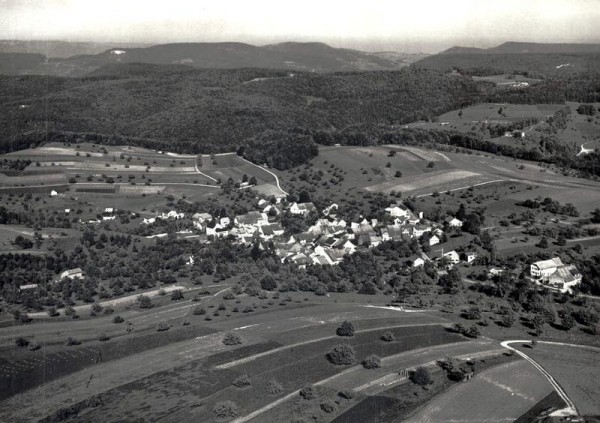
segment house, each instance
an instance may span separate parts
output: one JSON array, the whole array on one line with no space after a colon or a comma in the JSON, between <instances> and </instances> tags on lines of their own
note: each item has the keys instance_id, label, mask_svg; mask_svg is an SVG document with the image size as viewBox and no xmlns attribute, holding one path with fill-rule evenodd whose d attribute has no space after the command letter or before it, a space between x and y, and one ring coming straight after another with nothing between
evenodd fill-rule
<instances>
[{"instance_id":1,"label":"house","mask_svg":"<svg viewBox=\"0 0 600 423\"><path fill-rule=\"evenodd\" d=\"M412 268L423 267L425 262L424 259L418 256L412 256L408 261L408 262Z\"/></svg>"},{"instance_id":2,"label":"house","mask_svg":"<svg viewBox=\"0 0 600 423\"><path fill-rule=\"evenodd\" d=\"M401 218L408 219L410 215L410 211L407 208L400 204L393 204L384 210L392 217L396 217Z\"/></svg>"},{"instance_id":3,"label":"house","mask_svg":"<svg viewBox=\"0 0 600 423\"><path fill-rule=\"evenodd\" d=\"M563 293L572 291L573 287L581 283L582 279L582 275L574 265L567 265L563 264L560 258L556 257L551 259L533 263L530 268L530 273L535 282L549 288L558 290Z\"/></svg>"},{"instance_id":4,"label":"house","mask_svg":"<svg viewBox=\"0 0 600 423\"><path fill-rule=\"evenodd\" d=\"M219 220L219 224L223 227L227 227L226 226L230 225L231 221L229 217L223 217Z\"/></svg>"},{"instance_id":5,"label":"house","mask_svg":"<svg viewBox=\"0 0 600 423\"><path fill-rule=\"evenodd\" d=\"M412 237L420 238L422 235L426 233L431 231L431 226L423 225L417 225L413 227L412 228Z\"/></svg>"},{"instance_id":6,"label":"house","mask_svg":"<svg viewBox=\"0 0 600 423\"><path fill-rule=\"evenodd\" d=\"M38 287L38 284L28 284L24 285L20 285L19 290L21 291L30 289L34 289Z\"/></svg>"},{"instance_id":7,"label":"house","mask_svg":"<svg viewBox=\"0 0 600 423\"><path fill-rule=\"evenodd\" d=\"M104 221L109 220L115 220L116 216L112 215L113 216L103 216L103 219Z\"/></svg>"},{"instance_id":8,"label":"house","mask_svg":"<svg viewBox=\"0 0 600 423\"><path fill-rule=\"evenodd\" d=\"M268 217L265 213L261 213L257 211L251 211L243 215L239 215L234 218L234 223L239 226L253 228L269 224Z\"/></svg>"},{"instance_id":9,"label":"house","mask_svg":"<svg viewBox=\"0 0 600 423\"><path fill-rule=\"evenodd\" d=\"M289 209L290 213L298 215L307 216L310 212L315 211L316 211L314 204L309 202L310 203L293 203Z\"/></svg>"},{"instance_id":10,"label":"house","mask_svg":"<svg viewBox=\"0 0 600 423\"><path fill-rule=\"evenodd\" d=\"M433 235L429 240L428 242L429 246L431 246L436 245L440 243L440 240L438 236L437 235Z\"/></svg>"},{"instance_id":11,"label":"house","mask_svg":"<svg viewBox=\"0 0 600 423\"><path fill-rule=\"evenodd\" d=\"M462 227L463 223L462 221L456 218L451 218L453 219L446 219L445 223L447 223L449 227L454 228L458 228Z\"/></svg>"},{"instance_id":12,"label":"house","mask_svg":"<svg viewBox=\"0 0 600 423\"><path fill-rule=\"evenodd\" d=\"M72 211L68 208L66 209L65 210L65 214L68 214Z\"/></svg>"},{"instance_id":13,"label":"house","mask_svg":"<svg viewBox=\"0 0 600 423\"><path fill-rule=\"evenodd\" d=\"M505 272L503 271L505 270L498 268L494 268L494 267L490 269L488 273L489 275L489 277L497 276Z\"/></svg>"},{"instance_id":14,"label":"house","mask_svg":"<svg viewBox=\"0 0 600 423\"><path fill-rule=\"evenodd\" d=\"M460 262L460 258L459 254L455 251L454 250L444 253L443 249L440 249L433 251L430 253L430 257L435 260L439 260L446 259L451 265L457 264Z\"/></svg>"},{"instance_id":15,"label":"house","mask_svg":"<svg viewBox=\"0 0 600 423\"><path fill-rule=\"evenodd\" d=\"M208 213L196 213L192 215L192 220L201 224L208 221L212 220L212 216Z\"/></svg>"},{"instance_id":16,"label":"house","mask_svg":"<svg viewBox=\"0 0 600 423\"><path fill-rule=\"evenodd\" d=\"M142 222L142 224L151 224L155 222L156 220L157 219L153 217L151 218L144 218Z\"/></svg>"},{"instance_id":17,"label":"house","mask_svg":"<svg viewBox=\"0 0 600 423\"><path fill-rule=\"evenodd\" d=\"M257 204L259 206L257 207L264 208L266 205L267 207L268 201L264 199L260 199Z\"/></svg>"},{"instance_id":18,"label":"house","mask_svg":"<svg viewBox=\"0 0 600 423\"><path fill-rule=\"evenodd\" d=\"M110 214L114 213L114 208L107 208L109 207L105 208L104 213L106 214Z\"/></svg>"},{"instance_id":19,"label":"house","mask_svg":"<svg viewBox=\"0 0 600 423\"><path fill-rule=\"evenodd\" d=\"M58 196L59 195L57 191L53 190L51 190L50 195L52 197Z\"/></svg>"},{"instance_id":20,"label":"house","mask_svg":"<svg viewBox=\"0 0 600 423\"><path fill-rule=\"evenodd\" d=\"M84 274L82 269L80 268L76 268L64 271L60 274L60 279L64 279L67 278L71 279L78 278L83 278Z\"/></svg>"},{"instance_id":21,"label":"house","mask_svg":"<svg viewBox=\"0 0 600 423\"><path fill-rule=\"evenodd\" d=\"M282 213L282 210L278 207L275 205L270 204L263 208L263 213L265 213L269 215L273 215L278 216Z\"/></svg>"},{"instance_id":22,"label":"house","mask_svg":"<svg viewBox=\"0 0 600 423\"><path fill-rule=\"evenodd\" d=\"M473 262L478 256L476 252L465 252L464 254L464 258L467 263L469 264Z\"/></svg>"},{"instance_id":23,"label":"house","mask_svg":"<svg viewBox=\"0 0 600 423\"><path fill-rule=\"evenodd\" d=\"M162 219L173 219L177 220L182 218L184 217L184 213L179 213L174 210L172 210L166 213L161 213L161 216L158 216Z\"/></svg>"}]
</instances>

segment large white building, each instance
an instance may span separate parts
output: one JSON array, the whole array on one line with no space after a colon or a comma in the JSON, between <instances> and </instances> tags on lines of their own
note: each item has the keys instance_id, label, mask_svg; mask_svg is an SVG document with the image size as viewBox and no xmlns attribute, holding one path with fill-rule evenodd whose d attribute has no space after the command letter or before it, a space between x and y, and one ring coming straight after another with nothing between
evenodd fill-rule
<instances>
[{"instance_id":1,"label":"large white building","mask_svg":"<svg viewBox=\"0 0 600 423\"><path fill-rule=\"evenodd\" d=\"M581 283L583 277L574 265L564 265L560 258L556 257L551 259L533 263L530 268L530 273L535 282L548 288L557 290L564 293L572 291L573 287Z\"/></svg>"}]
</instances>

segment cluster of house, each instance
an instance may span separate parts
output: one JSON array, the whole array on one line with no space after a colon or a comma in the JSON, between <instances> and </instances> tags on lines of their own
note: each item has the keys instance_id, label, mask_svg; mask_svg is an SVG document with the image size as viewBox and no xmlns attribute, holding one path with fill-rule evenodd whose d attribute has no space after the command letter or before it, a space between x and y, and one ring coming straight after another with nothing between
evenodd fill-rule
<instances>
[{"instance_id":1,"label":"cluster of house","mask_svg":"<svg viewBox=\"0 0 600 423\"><path fill-rule=\"evenodd\" d=\"M155 217L148 218L144 218L141 224L146 224L146 225L150 224L155 223L156 219L169 220L173 220L171 219L177 220L181 219L185 217L185 213L180 213L174 210L164 213L166 212L164 212L159 215Z\"/></svg>"},{"instance_id":2,"label":"cluster of house","mask_svg":"<svg viewBox=\"0 0 600 423\"><path fill-rule=\"evenodd\" d=\"M572 292L572 288L580 284L582 280L582 275L574 265L565 265L559 257L536 262L530 265L530 271L531 279L538 284L563 293Z\"/></svg>"}]
</instances>

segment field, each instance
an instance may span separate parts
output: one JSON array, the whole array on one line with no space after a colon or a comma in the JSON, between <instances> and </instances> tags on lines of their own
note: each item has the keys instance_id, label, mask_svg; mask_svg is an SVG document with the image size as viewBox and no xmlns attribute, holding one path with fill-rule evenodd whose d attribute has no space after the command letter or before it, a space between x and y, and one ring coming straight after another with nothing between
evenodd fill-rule
<instances>
[{"instance_id":1,"label":"field","mask_svg":"<svg viewBox=\"0 0 600 423\"><path fill-rule=\"evenodd\" d=\"M519 348L541 365L553 376L573 402L581 415L588 416L600 416L600 404L597 400L600 396L600 371L598 364L600 357L600 350L572 345L562 345L541 343L532 349Z\"/></svg>"},{"instance_id":2,"label":"field","mask_svg":"<svg viewBox=\"0 0 600 423\"><path fill-rule=\"evenodd\" d=\"M498 366L478 374L470 381L455 386L430 402L425 407L410 418L406 422L471 421L514 421L541 400L552 392L552 387L541 374L530 364L523 360L519 360Z\"/></svg>"}]
</instances>

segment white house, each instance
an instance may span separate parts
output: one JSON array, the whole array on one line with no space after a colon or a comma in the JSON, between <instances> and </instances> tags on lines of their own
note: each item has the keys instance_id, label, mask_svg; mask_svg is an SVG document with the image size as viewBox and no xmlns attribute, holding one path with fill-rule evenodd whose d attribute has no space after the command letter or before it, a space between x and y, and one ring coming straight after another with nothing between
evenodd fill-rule
<instances>
[{"instance_id":1,"label":"white house","mask_svg":"<svg viewBox=\"0 0 600 423\"><path fill-rule=\"evenodd\" d=\"M156 220L156 218L154 217L150 218L144 218L142 222L142 224L151 224L155 222Z\"/></svg>"},{"instance_id":2,"label":"white house","mask_svg":"<svg viewBox=\"0 0 600 423\"><path fill-rule=\"evenodd\" d=\"M290 213L295 214L306 216L307 215L312 211L315 211L316 209L313 203L293 203L289 209Z\"/></svg>"},{"instance_id":3,"label":"white house","mask_svg":"<svg viewBox=\"0 0 600 423\"><path fill-rule=\"evenodd\" d=\"M537 278L546 278L555 273L559 267L564 266L560 258L556 257L548 260L540 261L531 264L530 269L530 273L532 277Z\"/></svg>"},{"instance_id":4,"label":"white house","mask_svg":"<svg viewBox=\"0 0 600 423\"><path fill-rule=\"evenodd\" d=\"M411 267L415 268L424 266L425 261L421 257L417 256L414 256L410 259Z\"/></svg>"},{"instance_id":5,"label":"white house","mask_svg":"<svg viewBox=\"0 0 600 423\"><path fill-rule=\"evenodd\" d=\"M107 208L109 207L105 208L104 213L109 214L115 213L114 212L114 208Z\"/></svg>"},{"instance_id":6,"label":"white house","mask_svg":"<svg viewBox=\"0 0 600 423\"><path fill-rule=\"evenodd\" d=\"M536 283L564 293L571 292L573 287L581 283L582 279L582 275L574 265L564 265L559 257L551 259L537 262L532 264L530 270L531 275Z\"/></svg>"},{"instance_id":7,"label":"white house","mask_svg":"<svg viewBox=\"0 0 600 423\"><path fill-rule=\"evenodd\" d=\"M391 217L395 217L407 219L410 215L410 211L406 208L404 206L396 205L389 205L391 206L385 209L385 210Z\"/></svg>"},{"instance_id":8,"label":"white house","mask_svg":"<svg viewBox=\"0 0 600 423\"><path fill-rule=\"evenodd\" d=\"M59 195L57 191L53 190L51 190L50 195L52 197L58 196Z\"/></svg>"},{"instance_id":9,"label":"white house","mask_svg":"<svg viewBox=\"0 0 600 423\"><path fill-rule=\"evenodd\" d=\"M447 219L446 222L447 223L449 227L458 228L462 227L463 223L462 221L456 218L451 218L453 219Z\"/></svg>"},{"instance_id":10,"label":"white house","mask_svg":"<svg viewBox=\"0 0 600 423\"><path fill-rule=\"evenodd\" d=\"M465 252L465 259L468 264L472 263L478 256L476 252Z\"/></svg>"},{"instance_id":11,"label":"white house","mask_svg":"<svg viewBox=\"0 0 600 423\"><path fill-rule=\"evenodd\" d=\"M64 271L60 274L60 279L68 278L70 279L79 278L83 278L84 274L81 268L76 268Z\"/></svg>"},{"instance_id":12,"label":"white house","mask_svg":"<svg viewBox=\"0 0 600 423\"><path fill-rule=\"evenodd\" d=\"M68 208L65 209L65 214L70 214L71 210Z\"/></svg>"},{"instance_id":13,"label":"white house","mask_svg":"<svg viewBox=\"0 0 600 423\"><path fill-rule=\"evenodd\" d=\"M181 219L184 217L184 213L179 213L174 210L172 210L167 213L162 213L160 217L160 218L165 219L173 219L178 220L176 219Z\"/></svg>"},{"instance_id":14,"label":"white house","mask_svg":"<svg viewBox=\"0 0 600 423\"><path fill-rule=\"evenodd\" d=\"M433 235L429 240L428 242L430 247L431 246L436 245L440 243L440 240L437 235Z\"/></svg>"}]
</instances>

